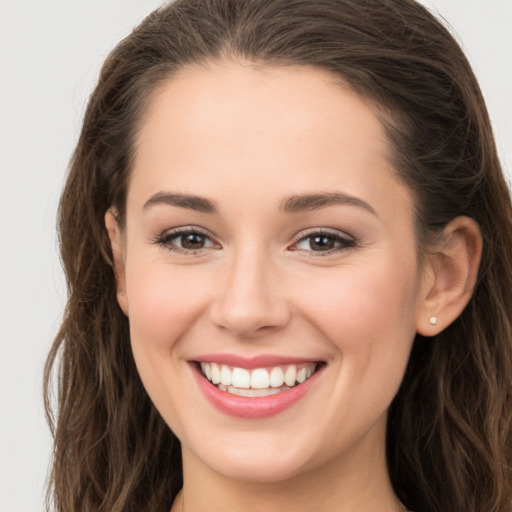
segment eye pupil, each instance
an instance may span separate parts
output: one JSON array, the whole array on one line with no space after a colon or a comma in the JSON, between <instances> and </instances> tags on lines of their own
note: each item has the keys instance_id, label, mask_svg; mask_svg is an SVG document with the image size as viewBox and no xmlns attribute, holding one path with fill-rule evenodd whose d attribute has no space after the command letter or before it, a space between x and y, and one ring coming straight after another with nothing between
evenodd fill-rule
<instances>
[{"instance_id":1,"label":"eye pupil","mask_svg":"<svg viewBox=\"0 0 512 512\"><path fill-rule=\"evenodd\" d=\"M188 233L190 234L183 235L181 241L182 247L186 249L199 249L204 247L205 241L205 236L195 233Z\"/></svg>"},{"instance_id":2,"label":"eye pupil","mask_svg":"<svg viewBox=\"0 0 512 512\"><path fill-rule=\"evenodd\" d=\"M323 235L319 235L317 236L311 237L310 242L310 246L312 250L317 251L328 250L334 248L335 242L333 238L329 236Z\"/></svg>"}]
</instances>

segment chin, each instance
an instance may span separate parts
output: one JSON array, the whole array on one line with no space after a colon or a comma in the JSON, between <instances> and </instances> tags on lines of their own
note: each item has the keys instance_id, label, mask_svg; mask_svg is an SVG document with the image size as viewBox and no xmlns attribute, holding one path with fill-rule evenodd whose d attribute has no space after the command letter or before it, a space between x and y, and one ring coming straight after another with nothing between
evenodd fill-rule
<instances>
[{"instance_id":1,"label":"chin","mask_svg":"<svg viewBox=\"0 0 512 512\"><path fill-rule=\"evenodd\" d=\"M281 454L277 453L268 459L252 460L243 460L239 457L234 459L226 460L221 461L217 460L210 465L210 468L220 475L230 479L250 483L278 483L292 479L302 473L305 469L303 465L298 461L292 461L282 460Z\"/></svg>"},{"instance_id":2,"label":"chin","mask_svg":"<svg viewBox=\"0 0 512 512\"><path fill-rule=\"evenodd\" d=\"M201 439L199 443L194 443L192 439L184 439L182 446L184 453L184 461L189 460L191 464L203 471L216 473L228 479L250 483L277 483L291 479L321 463L312 443L304 439L299 440L296 438L291 440L289 435L284 437L267 436L252 432L247 432L241 435L221 436L209 440Z\"/></svg>"}]
</instances>

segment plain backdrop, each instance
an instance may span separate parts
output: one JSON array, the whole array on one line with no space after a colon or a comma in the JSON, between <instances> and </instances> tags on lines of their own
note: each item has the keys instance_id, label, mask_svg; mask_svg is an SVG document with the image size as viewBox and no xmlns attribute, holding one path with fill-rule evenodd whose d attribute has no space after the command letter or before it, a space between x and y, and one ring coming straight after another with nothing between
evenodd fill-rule
<instances>
[{"instance_id":1,"label":"plain backdrop","mask_svg":"<svg viewBox=\"0 0 512 512\"><path fill-rule=\"evenodd\" d=\"M44 487L52 442L44 418L42 399L42 374L45 357L58 327L65 301L65 285L61 271L55 232L56 208L68 161L76 141L86 101L96 81L100 67L109 50L147 14L161 4L160 0L0 0L0 512L34 512L43 510ZM450 25L469 56L484 92L495 130L502 162L509 173L512 167L512 0L424 0L425 4L441 14Z\"/></svg>"}]
</instances>

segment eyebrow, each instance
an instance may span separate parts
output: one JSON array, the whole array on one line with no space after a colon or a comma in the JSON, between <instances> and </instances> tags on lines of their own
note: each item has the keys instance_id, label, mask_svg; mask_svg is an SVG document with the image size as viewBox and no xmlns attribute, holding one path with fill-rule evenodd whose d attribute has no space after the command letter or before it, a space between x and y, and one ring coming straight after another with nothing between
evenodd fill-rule
<instances>
[{"instance_id":1,"label":"eyebrow","mask_svg":"<svg viewBox=\"0 0 512 512\"><path fill-rule=\"evenodd\" d=\"M319 193L296 195L283 199L280 205L280 211L287 213L298 213L315 210L334 205L343 205L356 206L365 209L371 213L377 215L376 211L366 202L362 199L339 192L326 192L324 193ZM178 207L209 214L218 214L218 208L215 201L199 196L185 194L164 192L158 192L149 198L144 204L143 209L146 210L153 206L162 204Z\"/></svg>"},{"instance_id":2,"label":"eyebrow","mask_svg":"<svg viewBox=\"0 0 512 512\"><path fill-rule=\"evenodd\" d=\"M283 200L280 206L280 210L286 213L297 213L316 210L322 208L334 205L346 205L359 207L364 209L377 216L377 214L373 207L362 199L339 192L328 192L326 193L317 193L292 196Z\"/></svg>"},{"instance_id":3,"label":"eyebrow","mask_svg":"<svg viewBox=\"0 0 512 512\"><path fill-rule=\"evenodd\" d=\"M218 209L215 202L209 199L199 196L175 193L159 192L152 196L144 203L143 210L146 210L155 205L163 204L192 210L204 213L214 214L218 214Z\"/></svg>"}]
</instances>

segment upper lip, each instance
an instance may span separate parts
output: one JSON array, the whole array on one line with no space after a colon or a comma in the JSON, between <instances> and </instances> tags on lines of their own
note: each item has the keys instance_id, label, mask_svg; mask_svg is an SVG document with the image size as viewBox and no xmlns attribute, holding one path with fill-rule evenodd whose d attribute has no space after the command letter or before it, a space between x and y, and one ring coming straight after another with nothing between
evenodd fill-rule
<instances>
[{"instance_id":1,"label":"upper lip","mask_svg":"<svg viewBox=\"0 0 512 512\"><path fill-rule=\"evenodd\" d=\"M191 359L191 361L199 362L223 364L234 367L238 367L248 369L252 369L284 365L321 362L321 360L313 358L308 358L273 355L260 355L249 357L240 356L235 354L205 354Z\"/></svg>"}]
</instances>

